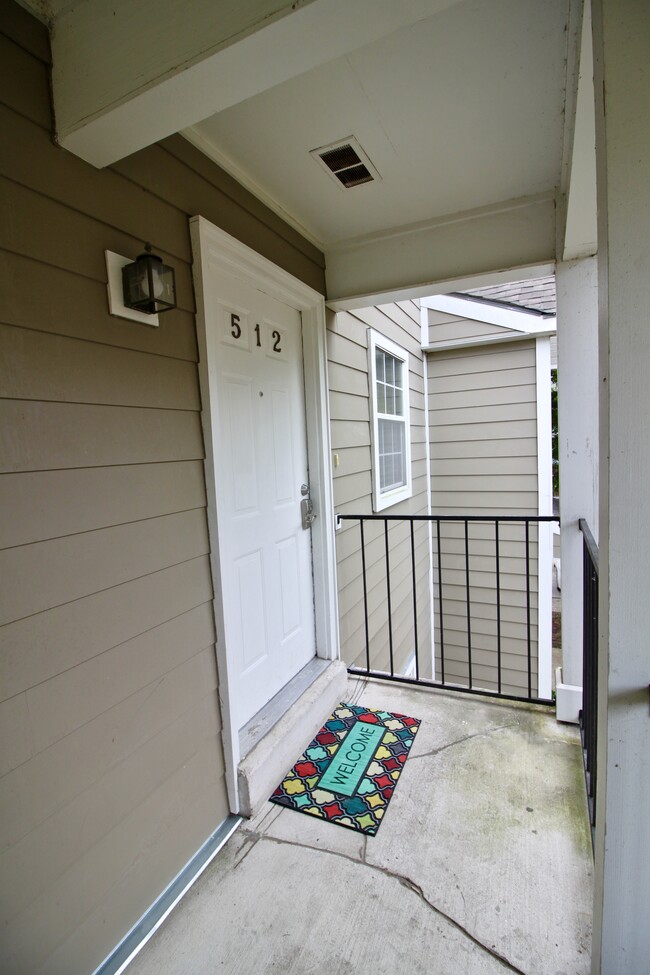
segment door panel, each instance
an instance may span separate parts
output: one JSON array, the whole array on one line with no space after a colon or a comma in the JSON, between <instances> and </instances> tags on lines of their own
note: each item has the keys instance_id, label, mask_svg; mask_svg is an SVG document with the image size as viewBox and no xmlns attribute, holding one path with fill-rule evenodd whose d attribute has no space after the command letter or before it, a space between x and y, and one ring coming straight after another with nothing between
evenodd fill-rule
<instances>
[{"instance_id":1,"label":"door panel","mask_svg":"<svg viewBox=\"0 0 650 975\"><path fill-rule=\"evenodd\" d=\"M233 666L237 723L240 728L315 655L311 532L302 528L300 507L302 485L308 483L301 326L300 313L235 278L219 273L214 283L218 296L216 320L207 323L218 335L218 361L210 362L210 381L218 399L215 460L219 537L219 557L223 595L225 635L229 666Z\"/></svg>"}]
</instances>

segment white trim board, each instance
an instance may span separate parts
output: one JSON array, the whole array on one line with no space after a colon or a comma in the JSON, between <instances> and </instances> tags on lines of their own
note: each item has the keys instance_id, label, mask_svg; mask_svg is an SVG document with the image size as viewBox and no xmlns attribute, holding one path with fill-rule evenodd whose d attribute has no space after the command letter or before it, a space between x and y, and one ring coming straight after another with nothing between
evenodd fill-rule
<instances>
[{"instance_id":1,"label":"white trim board","mask_svg":"<svg viewBox=\"0 0 650 975\"><path fill-rule=\"evenodd\" d=\"M506 328L529 335L536 335L542 333L550 334L556 332L556 318L531 311L516 311L483 301L449 295L437 295L437 296L421 298L421 305L426 308L459 317L491 324Z\"/></svg>"},{"instance_id":2,"label":"white trim board","mask_svg":"<svg viewBox=\"0 0 650 975\"><path fill-rule=\"evenodd\" d=\"M430 411L428 364L427 352L423 350L422 360L423 368L424 404L425 456L427 487L427 515L432 516L432 471L431 448ZM435 625L434 572L433 539L433 522L429 521L428 527L429 585L429 602L431 670L432 680L436 680ZM420 305L421 340L423 345L425 339L428 335L428 310Z\"/></svg>"},{"instance_id":3,"label":"white trim board","mask_svg":"<svg viewBox=\"0 0 650 975\"><path fill-rule=\"evenodd\" d=\"M543 516L553 515L552 477L551 365L549 337L537 337L536 344L537 445L538 463L538 515ZM552 690L552 571L553 549L553 523L539 523L538 532L538 697L550 699Z\"/></svg>"},{"instance_id":4,"label":"white trim board","mask_svg":"<svg viewBox=\"0 0 650 975\"><path fill-rule=\"evenodd\" d=\"M371 414L371 453L372 495L373 511L378 512L412 497L411 441L410 390L410 360L408 351L401 346L387 338L379 331L368 328L368 374ZM389 416L379 413L377 399L376 353L377 347L403 363L404 371L402 394L403 398L403 410L401 417L404 426L405 446L405 460L406 482L401 487L382 493L380 489L379 452L379 419L383 418L399 420L401 415Z\"/></svg>"},{"instance_id":5,"label":"white trim board","mask_svg":"<svg viewBox=\"0 0 650 975\"><path fill-rule=\"evenodd\" d=\"M452 292L465 291L491 285L514 282L530 278L545 277L555 272L555 261L511 266L507 269L480 272L431 280L427 283L367 291L345 297L329 298L326 303L328 308L335 312L348 311L389 303L417 299L421 300L436 295L447 295Z\"/></svg>"},{"instance_id":6,"label":"white trim board","mask_svg":"<svg viewBox=\"0 0 650 975\"><path fill-rule=\"evenodd\" d=\"M225 636L224 613L221 595L219 553L219 529L216 498L214 435L216 428L216 397L210 388L208 366L209 347L206 325L213 315L210 273L214 269L233 276L299 311L302 317L305 399L311 494L317 516L312 529L312 550L315 602L316 656L326 659L337 659L339 652L334 530L331 515L333 504L328 406L325 309L323 296L202 217L190 218L194 280L197 302L197 335L199 347L199 375L203 408L202 419L206 455L205 470L214 597L213 602L217 644L217 656L227 785L231 811L239 812L237 771L240 759L239 734L231 704L234 699L233 677L229 668Z\"/></svg>"},{"instance_id":7,"label":"white trim board","mask_svg":"<svg viewBox=\"0 0 650 975\"><path fill-rule=\"evenodd\" d=\"M543 331L531 334L522 332L506 332L502 335L498 334L479 336L460 339L453 339L422 345L422 352L432 352L441 351L515 342L541 337L547 337L557 334L553 331Z\"/></svg>"}]
</instances>

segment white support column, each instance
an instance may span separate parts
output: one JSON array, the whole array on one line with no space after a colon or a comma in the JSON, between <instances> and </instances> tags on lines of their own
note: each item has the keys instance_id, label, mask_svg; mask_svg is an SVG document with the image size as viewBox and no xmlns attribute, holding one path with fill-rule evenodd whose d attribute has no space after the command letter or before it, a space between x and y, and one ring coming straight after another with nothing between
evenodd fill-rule
<instances>
[{"instance_id":1,"label":"white support column","mask_svg":"<svg viewBox=\"0 0 650 975\"><path fill-rule=\"evenodd\" d=\"M538 459L538 515L543 516L553 515L552 475L551 367L550 338L545 336L536 338L537 437ZM552 691L552 571L553 539L551 523L540 523L538 527L538 697L550 699Z\"/></svg>"},{"instance_id":2,"label":"white support column","mask_svg":"<svg viewBox=\"0 0 650 975\"><path fill-rule=\"evenodd\" d=\"M578 526L579 518L586 518L594 535L598 539L597 513L598 509L598 298L596 257L557 264L558 406L561 539L562 617L562 678L557 687L557 711L559 720L577 721L581 702L582 674L582 537Z\"/></svg>"},{"instance_id":3,"label":"white support column","mask_svg":"<svg viewBox=\"0 0 650 975\"><path fill-rule=\"evenodd\" d=\"M648 970L650 955L650 814L650 714L648 690L650 679L650 631L648 626L650 527L650 307L648 288L650 265L650 88L648 70L650 47L650 4L645 0L593 0L594 47L597 142L601 423L599 677L597 806L593 956L593 975L637 975Z\"/></svg>"}]
</instances>

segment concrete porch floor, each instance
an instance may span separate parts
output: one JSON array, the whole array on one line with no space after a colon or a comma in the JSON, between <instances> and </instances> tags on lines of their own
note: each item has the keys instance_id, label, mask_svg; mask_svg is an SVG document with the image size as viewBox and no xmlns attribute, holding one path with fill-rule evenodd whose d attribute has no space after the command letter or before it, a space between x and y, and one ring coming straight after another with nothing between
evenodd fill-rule
<instances>
[{"instance_id":1,"label":"concrete porch floor","mask_svg":"<svg viewBox=\"0 0 650 975\"><path fill-rule=\"evenodd\" d=\"M421 717L421 727L377 837L367 839L340 827L266 803L255 819L244 822L153 938L129 966L127 975L201 975L209 973L345 975L495 975L509 971L534 975L587 975L590 968L592 861L579 736L576 727L558 724L551 712L503 702L350 679L347 701Z\"/></svg>"}]
</instances>

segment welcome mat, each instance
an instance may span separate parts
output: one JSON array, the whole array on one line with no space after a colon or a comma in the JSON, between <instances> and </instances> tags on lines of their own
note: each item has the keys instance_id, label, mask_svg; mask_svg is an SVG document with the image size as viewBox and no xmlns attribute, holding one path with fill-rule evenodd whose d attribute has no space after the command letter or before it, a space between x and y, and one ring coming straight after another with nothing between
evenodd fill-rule
<instances>
[{"instance_id":1,"label":"welcome mat","mask_svg":"<svg viewBox=\"0 0 650 975\"><path fill-rule=\"evenodd\" d=\"M420 720L404 715L341 702L270 798L271 802L305 813L372 836L376 834L407 758L420 724Z\"/></svg>"}]
</instances>

